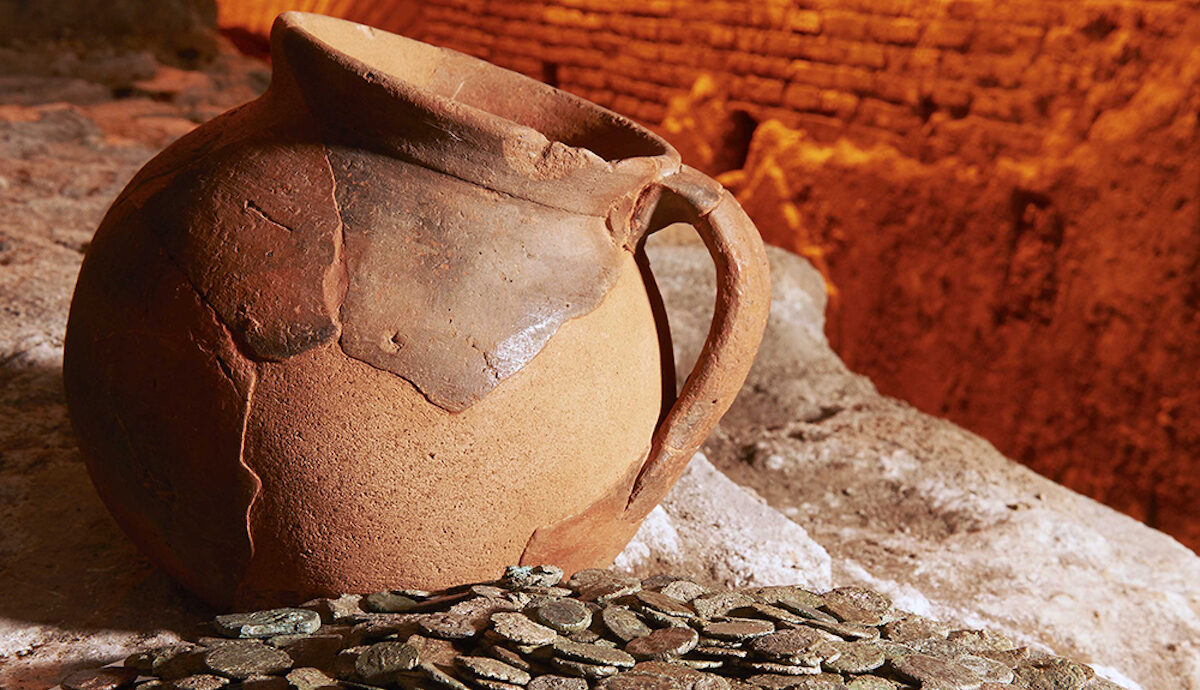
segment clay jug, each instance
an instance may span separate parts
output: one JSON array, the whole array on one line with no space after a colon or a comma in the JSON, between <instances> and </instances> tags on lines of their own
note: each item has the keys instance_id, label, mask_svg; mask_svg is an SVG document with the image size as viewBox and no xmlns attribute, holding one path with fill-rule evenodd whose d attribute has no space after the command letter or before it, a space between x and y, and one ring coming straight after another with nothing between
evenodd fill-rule
<instances>
[{"instance_id":1,"label":"clay jug","mask_svg":"<svg viewBox=\"0 0 1200 690\"><path fill-rule=\"evenodd\" d=\"M83 262L70 312L64 368L69 411L95 487L120 525L153 560L190 589L218 606L293 603L315 595L406 587L430 589L493 578L509 563L558 563L568 571L608 565L667 491L738 392L760 341L769 305L768 267L758 234L730 193L691 168L659 136L594 104L477 59L319 14L286 13L272 30L273 81L262 97L206 123L155 157L130 182L104 218ZM704 351L677 398L666 322L640 245L645 234L678 219L694 223L718 267L718 304Z\"/></svg>"}]
</instances>

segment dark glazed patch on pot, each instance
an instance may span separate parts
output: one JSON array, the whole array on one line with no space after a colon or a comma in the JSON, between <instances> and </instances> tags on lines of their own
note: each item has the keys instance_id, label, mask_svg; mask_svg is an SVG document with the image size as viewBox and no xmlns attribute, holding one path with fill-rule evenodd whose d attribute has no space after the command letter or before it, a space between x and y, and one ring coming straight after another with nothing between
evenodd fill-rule
<instances>
[{"instance_id":1,"label":"dark glazed patch on pot","mask_svg":"<svg viewBox=\"0 0 1200 690\"><path fill-rule=\"evenodd\" d=\"M575 214L492 191L435 171L372 152L332 145L329 152L344 229L344 254L350 283L341 312L343 350L350 356L411 381L432 403L451 411L462 411L530 361L567 319L591 312L612 286L621 249L611 240L603 218Z\"/></svg>"},{"instance_id":2,"label":"dark glazed patch on pot","mask_svg":"<svg viewBox=\"0 0 1200 690\"><path fill-rule=\"evenodd\" d=\"M336 312L342 278L339 265L340 225L333 199L333 179L321 144L308 141L289 141L285 131L281 141L249 140L211 154L207 160L180 173L168 188L149 202L154 230L171 257L248 352L259 359L281 360L326 342L337 336Z\"/></svg>"}]
</instances>

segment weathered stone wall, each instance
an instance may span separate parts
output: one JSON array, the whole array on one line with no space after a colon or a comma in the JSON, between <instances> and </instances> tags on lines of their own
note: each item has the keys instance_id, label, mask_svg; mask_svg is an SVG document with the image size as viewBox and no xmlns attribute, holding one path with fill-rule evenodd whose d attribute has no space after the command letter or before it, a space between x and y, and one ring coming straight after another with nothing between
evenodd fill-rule
<instances>
[{"instance_id":1,"label":"weathered stone wall","mask_svg":"<svg viewBox=\"0 0 1200 690\"><path fill-rule=\"evenodd\" d=\"M370 3L372 22L434 42L516 69L662 128L693 163L715 172L747 166L727 177L769 240L813 258L836 291L827 331L840 354L884 390L980 432L1012 457L1200 547L1200 479L1193 470L1200 434L1196 377L1200 258L1200 139L1197 135L1200 2L1190 0L429 0L415 24L410 2ZM311 9L357 17L368 4L335 0L311 0ZM704 100L688 99L668 118L670 100L686 94L702 75L711 75ZM259 0L255 20L264 31L273 8ZM748 131L770 118L786 126L761 127L749 148ZM227 20L238 5L222 5ZM703 117L687 111L704 103Z\"/></svg>"}]
</instances>

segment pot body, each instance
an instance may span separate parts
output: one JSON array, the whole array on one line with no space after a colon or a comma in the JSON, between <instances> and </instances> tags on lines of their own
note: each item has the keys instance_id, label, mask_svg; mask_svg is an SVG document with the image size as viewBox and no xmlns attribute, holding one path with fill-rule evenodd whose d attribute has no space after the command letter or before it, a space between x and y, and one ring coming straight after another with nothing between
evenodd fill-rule
<instances>
[{"instance_id":1,"label":"pot body","mask_svg":"<svg viewBox=\"0 0 1200 690\"><path fill-rule=\"evenodd\" d=\"M76 286L66 335L64 374L69 411L95 486L117 521L148 555L189 588L220 607L297 603L313 596L398 588L435 589L494 577L509 563L555 561L568 570L607 566L674 481L741 386L761 336L769 291L761 242L735 201L714 182L681 168L678 156L663 140L613 113L531 80L465 56L340 20L287 12L272 31L273 80L265 96L199 127L146 165L116 200L91 243ZM702 360L675 402L668 331L639 242L662 195L673 195L710 244L719 269L717 315Z\"/></svg>"},{"instance_id":2,"label":"pot body","mask_svg":"<svg viewBox=\"0 0 1200 690\"><path fill-rule=\"evenodd\" d=\"M122 526L143 549L186 585L217 604L296 602L312 595L402 587L437 588L490 577L519 560L533 531L584 510L622 483L645 460L664 402L663 371L669 371L644 273L602 217L497 191L375 145L313 115L304 89L284 70L297 56L283 54L271 90L259 100L202 126L149 163L115 202L93 240L77 283L66 341L65 376L70 410L95 486ZM564 183L564 199L593 194ZM624 544L601 544L611 558Z\"/></svg>"}]
</instances>

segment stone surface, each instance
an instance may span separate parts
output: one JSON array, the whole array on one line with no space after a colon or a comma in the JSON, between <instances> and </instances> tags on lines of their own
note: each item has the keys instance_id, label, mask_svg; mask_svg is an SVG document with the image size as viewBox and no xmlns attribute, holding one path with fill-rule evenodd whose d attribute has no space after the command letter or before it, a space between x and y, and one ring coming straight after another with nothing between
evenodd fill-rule
<instances>
[{"instance_id":1,"label":"stone surface","mask_svg":"<svg viewBox=\"0 0 1200 690\"><path fill-rule=\"evenodd\" d=\"M947 422L919 413L906 403L879 395L869 381L848 371L822 336L824 297L819 274L802 258L772 249L774 304L764 344L740 397L704 448L708 459L734 481L757 492L830 554L834 584L861 584L888 593L898 607L965 627L985 626L1019 641L1076 659L1106 665L1098 672L1130 686L1200 688L1200 558L1171 538L1050 481L1003 457L987 442ZM695 288L712 282L704 248L661 243L650 252L671 320L678 370L686 373L702 341L713 296ZM648 521L626 554L655 532ZM720 540L712 531L696 553ZM1164 622L1148 629L1147 617ZM672 511L674 495L661 508ZM678 561L689 561L686 548ZM770 550L756 557L770 560Z\"/></svg>"},{"instance_id":2,"label":"stone surface","mask_svg":"<svg viewBox=\"0 0 1200 690\"><path fill-rule=\"evenodd\" d=\"M820 277L804 260L772 251L775 300L765 346L742 396L700 458L620 559L626 568L675 571L697 581L741 586L801 582L812 586L862 584L888 592L898 606L961 626L987 626L1016 640L1100 665L1096 671L1129 687L1200 687L1199 565L1196 556L1166 537L1012 464L975 436L876 393L869 381L851 374L829 349L822 334L824 294ZM104 104L34 105L0 107L0 467L0 676L5 690L44 688L77 669L117 660L132 652L174 641L214 613L177 589L129 544L95 496L73 443L61 396L61 334L81 250L107 204L137 167L171 136L154 121L173 118L171 127L186 128L202 107L146 98ZM712 279L705 251L691 247L655 247L651 257L669 309L681 372L688 369L708 324L712 295L694 288Z\"/></svg>"}]
</instances>

